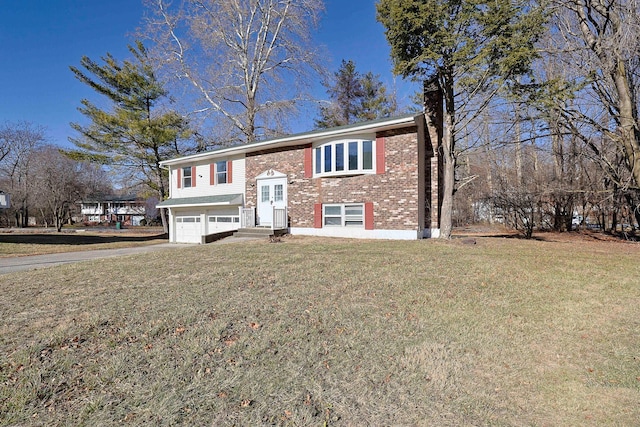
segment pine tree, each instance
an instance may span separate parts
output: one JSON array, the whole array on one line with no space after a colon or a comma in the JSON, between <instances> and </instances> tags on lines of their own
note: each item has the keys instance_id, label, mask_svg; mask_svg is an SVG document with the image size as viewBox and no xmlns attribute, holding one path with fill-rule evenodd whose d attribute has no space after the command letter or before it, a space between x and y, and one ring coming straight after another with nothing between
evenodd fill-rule
<instances>
[{"instance_id":1,"label":"pine tree","mask_svg":"<svg viewBox=\"0 0 640 427\"><path fill-rule=\"evenodd\" d=\"M361 102L361 109L358 118L362 120L372 120L385 117L389 117L393 115L397 112L398 108L397 102L394 94L388 93L386 86L380 80L379 75L375 75L370 71L361 78L361 84L363 92L363 96Z\"/></svg>"},{"instance_id":2,"label":"pine tree","mask_svg":"<svg viewBox=\"0 0 640 427\"><path fill-rule=\"evenodd\" d=\"M465 0L380 0L377 6L377 18L386 28L386 38L390 44L395 74L427 81L434 85L443 96L445 128L440 152L443 163L443 197L440 221L441 238L451 238L453 199L455 191L455 172L457 156L456 141L459 133L477 117L506 83L528 73L532 61L537 55L534 45L539 36L545 29L545 17L541 7L537 7L527 0L497 0L493 1Z\"/></svg>"},{"instance_id":3,"label":"pine tree","mask_svg":"<svg viewBox=\"0 0 640 427\"><path fill-rule=\"evenodd\" d=\"M387 93L386 88L377 75L370 72L362 76L357 70L355 63L351 60L347 61L343 60L340 67L334 75L335 79L333 84L324 83L331 100L329 104L320 108L320 117L315 120L316 128L326 128L350 124L354 122L372 120L393 115L397 109L397 105L393 96Z\"/></svg>"},{"instance_id":4,"label":"pine tree","mask_svg":"<svg viewBox=\"0 0 640 427\"><path fill-rule=\"evenodd\" d=\"M75 123L70 124L82 137L69 139L79 148L68 153L74 158L88 160L128 171L157 195L160 200L164 200L168 195L167 171L160 168L160 161L181 155L180 141L189 136L188 122L176 112L166 109L164 102L168 100L168 94L157 78L144 46L140 41L128 48L134 57L134 61L125 60L121 65L110 53L103 58L104 64L100 64L86 57L82 58L81 65L84 70L71 66L70 68L77 78L91 87L110 101L110 109L102 109L86 99L81 100L82 106L78 110L92 122L86 126ZM167 229L166 218L163 212L162 218L165 229Z\"/></svg>"}]
</instances>

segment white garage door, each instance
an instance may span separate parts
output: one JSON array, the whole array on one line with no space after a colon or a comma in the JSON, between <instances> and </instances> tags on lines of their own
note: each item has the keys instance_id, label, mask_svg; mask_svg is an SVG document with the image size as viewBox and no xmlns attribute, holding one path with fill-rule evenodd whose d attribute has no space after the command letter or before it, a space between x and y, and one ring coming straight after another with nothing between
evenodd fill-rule
<instances>
[{"instance_id":1,"label":"white garage door","mask_svg":"<svg viewBox=\"0 0 640 427\"><path fill-rule=\"evenodd\" d=\"M239 230L239 215L208 215L208 221L209 233L213 233L225 231L235 230Z\"/></svg>"},{"instance_id":2,"label":"white garage door","mask_svg":"<svg viewBox=\"0 0 640 427\"><path fill-rule=\"evenodd\" d=\"M200 216L176 216L176 242L181 243L201 243L201 223Z\"/></svg>"},{"instance_id":3,"label":"white garage door","mask_svg":"<svg viewBox=\"0 0 640 427\"><path fill-rule=\"evenodd\" d=\"M217 207L207 211L207 233L212 234L226 231L237 230L240 228L240 220L238 206L230 206L228 207Z\"/></svg>"}]
</instances>

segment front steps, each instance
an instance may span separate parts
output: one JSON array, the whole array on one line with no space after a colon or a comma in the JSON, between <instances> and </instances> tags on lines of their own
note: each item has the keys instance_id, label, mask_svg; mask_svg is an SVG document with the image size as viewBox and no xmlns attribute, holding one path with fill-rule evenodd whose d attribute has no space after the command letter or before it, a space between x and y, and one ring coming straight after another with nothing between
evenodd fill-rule
<instances>
[{"instance_id":1,"label":"front steps","mask_svg":"<svg viewBox=\"0 0 640 427\"><path fill-rule=\"evenodd\" d=\"M239 229L235 234L234 232L234 237L241 238L269 238L273 236L280 236L286 234L288 230L286 229L275 229L259 227L255 227L253 228L243 228Z\"/></svg>"}]
</instances>

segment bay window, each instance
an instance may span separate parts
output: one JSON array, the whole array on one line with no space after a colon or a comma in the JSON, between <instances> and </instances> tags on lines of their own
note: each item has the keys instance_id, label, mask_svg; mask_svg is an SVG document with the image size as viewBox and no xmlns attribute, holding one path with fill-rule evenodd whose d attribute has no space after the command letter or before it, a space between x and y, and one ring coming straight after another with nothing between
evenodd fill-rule
<instances>
[{"instance_id":1,"label":"bay window","mask_svg":"<svg viewBox=\"0 0 640 427\"><path fill-rule=\"evenodd\" d=\"M375 173L374 157L374 140L347 140L327 142L316 147L313 151L314 161L314 176L349 175Z\"/></svg>"}]
</instances>

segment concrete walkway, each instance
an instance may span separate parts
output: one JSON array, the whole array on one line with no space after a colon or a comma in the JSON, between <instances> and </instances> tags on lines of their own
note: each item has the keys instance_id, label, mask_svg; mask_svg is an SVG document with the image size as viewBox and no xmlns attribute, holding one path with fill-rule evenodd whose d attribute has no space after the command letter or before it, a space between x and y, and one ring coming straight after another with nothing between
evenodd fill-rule
<instances>
[{"instance_id":1,"label":"concrete walkway","mask_svg":"<svg viewBox=\"0 0 640 427\"><path fill-rule=\"evenodd\" d=\"M193 244L163 243L144 246L125 248L92 250L28 256L0 258L0 274L4 274L31 270L65 264L103 258L132 255L133 254L146 253L161 250L173 250L187 247L198 246ZM259 239L247 237L229 237L210 243L214 245L237 243Z\"/></svg>"}]
</instances>

